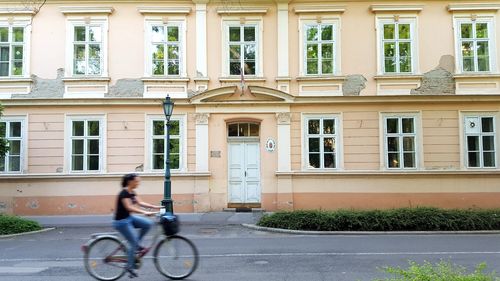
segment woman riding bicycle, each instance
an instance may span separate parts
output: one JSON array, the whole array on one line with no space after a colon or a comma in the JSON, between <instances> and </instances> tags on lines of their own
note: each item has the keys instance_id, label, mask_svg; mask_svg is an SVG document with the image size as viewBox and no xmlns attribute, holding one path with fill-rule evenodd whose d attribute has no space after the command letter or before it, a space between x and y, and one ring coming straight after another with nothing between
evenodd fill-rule
<instances>
[{"instance_id":1,"label":"woman riding bicycle","mask_svg":"<svg viewBox=\"0 0 500 281\"><path fill-rule=\"evenodd\" d=\"M127 240L129 244L128 253L128 261L126 269L133 278L138 276L134 269L136 251L140 251L144 248L140 246L141 240L149 230L154 223L149 219L131 214L132 213L137 213L147 215L147 216L156 214L157 212L146 211L140 208L141 207L160 210L163 206L153 205L145 202L140 199L134 191L139 185L140 181L140 177L136 174L131 173L126 175L122 179L122 188L123 188L117 197L116 210L113 223L113 227L121 233ZM139 228L140 230L139 236L134 228Z\"/></svg>"}]
</instances>

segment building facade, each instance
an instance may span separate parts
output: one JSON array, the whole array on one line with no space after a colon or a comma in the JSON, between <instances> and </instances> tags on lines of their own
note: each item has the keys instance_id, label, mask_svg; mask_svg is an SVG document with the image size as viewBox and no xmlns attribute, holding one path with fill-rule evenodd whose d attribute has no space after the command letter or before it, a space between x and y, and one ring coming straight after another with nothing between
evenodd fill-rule
<instances>
[{"instance_id":1,"label":"building facade","mask_svg":"<svg viewBox=\"0 0 500 281\"><path fill-rule=\"evenodd\" d=\"M172 191L175 212L204 212L244 206L268 210L413 207L478 208L500 207L499 132L500 94L499 1L413 1L197 0L101 1L48 0L28 7L24 1L4 1L0 9L0 103L5 107L0 122L0 134L9 140L11 149L0 161L0 211L22 215L105 214L113 212L121 175L136 171L143 180L138 192L147 202L162 200L165 153L165 119L161 103L168 94L175 103L171 124Z\"/></svg>"}]
</instances>

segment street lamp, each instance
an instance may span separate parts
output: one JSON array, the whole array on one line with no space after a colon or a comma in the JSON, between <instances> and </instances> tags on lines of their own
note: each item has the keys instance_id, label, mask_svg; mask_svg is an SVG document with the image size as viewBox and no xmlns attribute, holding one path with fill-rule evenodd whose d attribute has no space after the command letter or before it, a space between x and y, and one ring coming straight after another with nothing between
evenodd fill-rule
<instances>
[{"instance_id":1,"label":"street lamp","mask_svg":"<svg viewBox=\"0 0 500 281\"><path fill-rule=\"evenodd\" d=\"M170 162L170 134L169 130L170 120L173 110L174 104L168 95L163 102L163 106L164 112L166 119L166 132L165 136L166 140L165 144L166 148L165 167L164 190L164 198L161 202L161 204L165 209L167 213L173 213L173 207L171 195L171 185Z\"/></svg>"}]
</instances>

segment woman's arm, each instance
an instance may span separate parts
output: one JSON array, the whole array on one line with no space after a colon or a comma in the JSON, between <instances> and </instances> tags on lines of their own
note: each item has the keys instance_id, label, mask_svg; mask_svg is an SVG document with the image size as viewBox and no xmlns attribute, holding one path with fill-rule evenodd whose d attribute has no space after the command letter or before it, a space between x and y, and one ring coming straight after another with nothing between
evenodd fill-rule
<instances>
[{"instance_id":1,"label":"woman's arm","mask_svg":"<svg viewBox=\"0 0 500 281\"><path fill-rule=\"evenodd\" d=\"M133 204L131 199L129 198L122 198L122 202L125 208L130 212L138 213L146 215L149 215L156 212L150 212L137 207Z\"/></svg>"},{"instance_id":2,"label":"woman's arm","mask_svg":"<svg viewBox=\"0 0 500 281\"><path fill-rule=\"evenodd\" d=\"M142 206L140 207L155 209L159 210L160 209L164 207L157 205L155 205L151 204L143 201L139 198L140 197L136 195L136 198L138 205Z\"/></svg>"}]
</instances>

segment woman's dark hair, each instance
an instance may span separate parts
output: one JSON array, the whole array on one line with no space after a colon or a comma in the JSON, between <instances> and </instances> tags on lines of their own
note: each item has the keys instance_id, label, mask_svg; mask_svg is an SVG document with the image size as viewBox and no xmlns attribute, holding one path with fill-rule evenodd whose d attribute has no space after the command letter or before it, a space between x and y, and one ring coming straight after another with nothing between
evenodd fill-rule
<instances>
[{"instance_id":1,"label":"woman's dark hair","mask_svg":"<svg viewBox=\"0 0 500 281\"><path fill-rule=\"evenodd\" d=\"M137 177L138 177L138 175L134 173L130 173L123 176L122 181L122 187L127 187L129 182L133 180Z\"/></svg>"}]
</instances>

